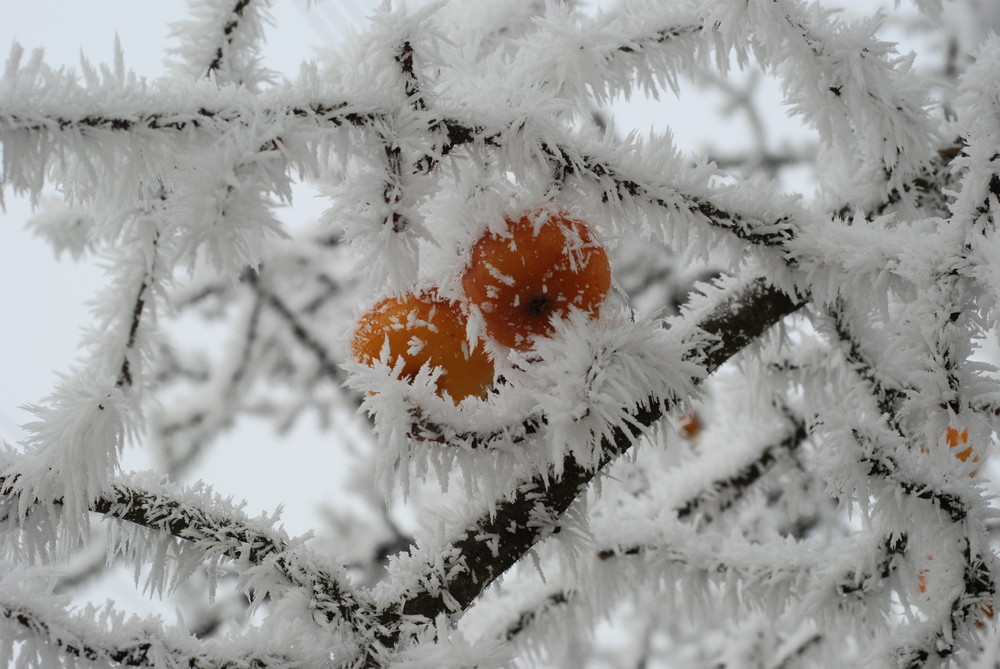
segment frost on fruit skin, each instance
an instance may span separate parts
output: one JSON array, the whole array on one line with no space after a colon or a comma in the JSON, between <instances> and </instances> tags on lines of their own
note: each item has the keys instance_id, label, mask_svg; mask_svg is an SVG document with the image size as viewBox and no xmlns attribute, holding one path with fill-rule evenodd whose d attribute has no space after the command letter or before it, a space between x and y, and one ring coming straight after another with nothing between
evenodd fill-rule
<instances>
[{"instance_id":1,"label":"frost on fruit skin","mask_svg":"<svg viewBox=\"0 0 1000 669\"><path fill-rule=\"evenodd\" d=\"M527 214L516 220L507 219L507 229L500 234L488 232L473 244L462 280L463 293L484 320L487 335L499 344L522 351L531 349L533 337L551 335L553 321L564 317L569 309L580 309L597 318L611 285L611 272L606 251L585 223L570 218L563 214L542 211Z\"/></svg>"},{"instance_id":2,"label":"frost on fruit skin","mask_svg":"<svg viewBox=\"0 0 1000 669\"><path fill-rule=\"evenodd\" d=\"M408 292L402 295L383 299L364 313L351 334L350 355L366 366L378 361L394 368L401 364L400 377L413 380L423 366L440 368L435 382L439 393L446 393L457 404L469 396L484 397L493 379L493 362L480 339L471 350L467 338L467 319L459 303L441 298L433 289Z\"/></svg>"}]
</instances>

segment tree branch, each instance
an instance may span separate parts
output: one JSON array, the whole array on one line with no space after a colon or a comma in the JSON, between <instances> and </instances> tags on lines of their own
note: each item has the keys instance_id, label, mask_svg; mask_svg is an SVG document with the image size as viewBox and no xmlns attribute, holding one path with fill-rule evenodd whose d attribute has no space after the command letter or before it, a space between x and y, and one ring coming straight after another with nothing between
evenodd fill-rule
<instances>
[{"instance_id":1,"label":"tree branch","mask_svg":"<svg viewBox=\"0 0 1000 669\"><path fill-rule=\"evenodd\" d=\"M677 507L677 514L680 520L697 513L706 520L711 520L712 516L699 509L712 501L715 514L721 512L734 504L751 487L766 474L784 453L790 452L797 448L808 436L805 423L801 421L795 421L793 433L780 442L768 445L757 456L754 460L740 467L732 474L711 481L711 490L705 490L690 498Z\"/></svg>"},{"instance_id":2,"label":"tree branch","mask_svg":"<svg viewBox=\"0 0 1000 669\"><path fill-rule=\"evenodd\" d=\"M192 645L190 649L176 648L154 631L146 631L133 637L129 643L109 645L94 639L87 639L85 635L72 629L72 625L63 620L55 627L42 615L21 603L0 602L0 616L11 624L15 624L23 628L33 636L46 641L50 646L60 649L69 656L92 662L108 661L129 667L161 667L165 655L171 658L171 666L182 666L192 669L264 669L275 664L286 666L289 658L278 654L263 656L248 654L232 659L225 659L210 651L211 647L220 645L212 642ZM25 656L32 655L29 650L22 648L18 653Z\"/></svg>"},{"instance_id":3,"label":"tree branch","mask_svg":"<svg viewBox=\"0 0 1000 669\"><path fill-rule=\"evenodd\" d=\"M192 105L185 109L144 113L92 114L73 116L41 112L31 116L5 113L0 108L0 129L4 132L27 132L76 131L84 134L92 132L139 132L143 131L178 132L194 130L213 131L221 135L231 132L233 126L249 125L252 120L246 105L212 108L207 105ZM344 102L335 103L309 102L299 103L290 102L264 111L264 116L276 120L298 120L340 127L345 126L364 127L381 118L381 114Z\"/></svg>"},{"instance_id":4,"label":"tree branch","mask_svg":"<svg viewBox=\"0 0 1000 669\"><path fill-rule=\"evenodd\" d=\"M561 477L539 474L519 487L513 497L497 504L491 513L481 518L453 542L442 564L437 564L411 587L400 608L382 609L380 616L386 627L378 638L383 647L394 648L400 641L402 616L419 616L432 621L440 614L467 608L481 592L553 531L553 525L538 524L539 517L552 519L555 524L603 467L631 448L644 429L650 427L664 415L668 402L657 398L649 398L632 413L633 422L628 432L619 428L602 441L600 463L598 469L587 469L570 456L565 458ZM757 280L723 301L699 324L713 342L692 355L711 373L774 324L802 306L761 280ZM369 654L369 666L377 666L379 659Z\"/></svg>"},{"instance_id":5,"label":"tree branch","mask_svg":"<svg viewBox=\"0 0 1000 669\"><path fill-rule=\"evenodd\" d=\"M344 622L354 631L362 634L374 626L374 622L367 612L370 606L342 577L332 574L301 546L290 546L280 537L255 529L241 520L186 503L164 492L152 492L124 483L115 483L109 491L90 502L90 510L108 517L149 528L200 545L205 550L233 560L245 560L254 565L269 565L291 585L307 593L312 608L319 619L327 623ZM0 476L0 491L15 508L19 505L13 485L17 477ZM49 502L60 506L63 499L54 499Z\"/></svg>"},{"instance_id":6,"label":"tree branch","mask_svg":"<svg viewBox=\"0 0 1000 669\"><path fill-rule=\"evenodd\" d=\"M742 548L719 552L717 548L693 549L689 543L654 540L645 544L606 546L597 550L594 556L601 562L649 557L659 565L677 565L684 569L717 578L730 585L734 582L751 583L757 588L765 587L769 591L784 588L804 578L814 581L806 591L833 591L837 596L829 605L838 609L851 601L859 600L884 590L885 581L898 569L909 547L907 535L890 535L871 545L869 559L872 568L858 570L850 565L857 563L857 556L848 551L839 569L829 570L826 563L773 563L764 552L747 555ZM535 607L523 611L505 630L508 639L520 633L548 610L569 605L578 600L584 591L561 589L551 593ZM758 593L763 598L771 597L770 593Z\"/></svg>"},{"instance_id":7,"label":"tree branch","mask_svg":"<svg viewBox=\"0 0 1000 669\"><path fill-rule=\"evenodd\" d=\"M116 381L116 387L131 387L133 383L133 376L131 366L131 357L136 345L140 327L146 306L147 294L155 278L157 255L158 251L159 231L155 232L151 241L151 257L150 266L137 290L131 314L131 319L128 330L128 336L122 358L122 363ZM161 199L164 197L161 192Z\"/></svg>"},{"instance_id":8,"label":"tree branch","mask_svg":"<svg viewBox=\"0 0 1000 669\"><path fill-rule=\"evenodd\" d=\"M340 385L345 381L346 377L343 371L334 361L328 350L319 340L302 322L296 313L277 295L263 285L257 272L250 270L244 273L244 278L261 297L289 326L295 338L316 357L320 371L334 382Z\"/></svg>"},{"instance_id":9,"label":"tree branch","mask_svg":"<svg viewBox=\"0 0 1000 669\"><path fill-rule=\"evenodd\" d=\"M0 111L0 129L7 125L9 130L34 131L75 128L80 131L103 130L107 131L212 129L225 133L230 125L247 123L240 108L211 110L201 106L197 111L182 113L157 113L132 116L89 115L74 119L58 116L27 119L16 115L4 116ZM783 216L771 221L761 221L741 212L730 210L702 197L677 192L688 212L713 227L725 230L752 244L781 249L795 236L788 216ZM664 199L637 182L620 174L619 168L588 155L578 153L569 146L543 143L541 149L566 175L577 173L605 187L605 199L630 197L641 198L656 206L672 211L678 210L678 204ZM363 111L345 102L332 105L314 102L274 108L268 113L275 119L301 118L338 127L345 125L368 128L378 134L385 133L380 128L386 121L386 113L374 110ZM479 142L488 146L497 146L507 128L490 132L484 125L470 124L454 118L442 117L429 122L428 129L445 128L447 138L437 149L444 156L459 146ZM383 136L390 174L398 181L402 168L400 149ZM388 183L385 194L387 205L398 204L401 195L398 183ZM520 118L512 121L513 128L524 122ZM394 217L394 230L403 223ZM285 127L283 131L286 135L295 129Z\"/></svg>"},{"instance_id":10,"label":"tree branch","mask_svg":"<svg viewBox=\"0 0 1000 669\"><path fill-rule=\"evenodd\" d=\"M231 47L233 43L234 33L238 29L240 20L246 8L250 4L251 0L237 0L237 1L231 12L234 18L227 22L223 28L223 37L225 48ZM215 55L212 61L207 68L206 77L220 69L223 63L225 56L225 51L224 47L221 43L216 49Z\"/></svg>"}]
</instances>

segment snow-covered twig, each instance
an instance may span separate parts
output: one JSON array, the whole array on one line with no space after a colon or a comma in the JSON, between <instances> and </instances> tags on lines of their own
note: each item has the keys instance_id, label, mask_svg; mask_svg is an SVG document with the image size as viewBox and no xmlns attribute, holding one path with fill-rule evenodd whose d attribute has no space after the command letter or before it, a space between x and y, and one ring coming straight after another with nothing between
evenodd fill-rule
<instances>
[{"instance_id":1,"label":"snow-covered twig","mask_svg":"<svg viewBox=\"0 0 1000 669\"><path fill-rule=\"evenodd\" d=\"M78 658L89 663L99 663L108 666L143 667L184 666L193 669L238 669L249 666L264 669L290 666L297 663L296 659L276 655L271 657L253 653L237 657L226 657L212 652L219 644L210 644L201 648L189 643L182 647L173 645L170 640L162 638L155 632L140 633L125 643L117 639L110 642L91 638L80 632L72 630L72 621L62 620L56 621L49 615L42 615L24 605L14 602L1 602L0 613L9 626L17 625L23 631L14 633L23 644L17 651L21 663L30 663L34 657L38 663L33 666L64 666L68 658ZM65 658L53 654L52 649L66 654ZM14 661L8 650L8 660Z\"/></svg>"},{"instance_id":2,"label":"snow-covered twig","mask_svg":"<svg viewBox=\"0 0 1000 669\"><path fill-rule=\"evenodd\" d=\"M343 383L346 377L342 369L333 361L333 357L330 352L300 319L299 315L288 306L283 299L262 283L256 272L250 272L246 275L247 281L266 304L285 321L296 339L315 356L320 371L338 385Z\"/></svg>"},{"instance_id":3,"label":"snow-covered twig","mask_svg":"<svg viewBox=\"0 0 1000 669\"><path fill-rule=\"evenodd\" d=\"M792 433L781 441L765 447L752 461L741 466L733 473L715 480L701 492L677 506L677 516L682 519L693 516L705 521L710 521L714 515L724 511L732 505L768 471L784 454L797 448L808 436L805 423L797 422Z\"/></svg>"},{"instance_id":4,"label":"snow-covered twig","mask_svg":"<svg viewBox=\"0 0 1000 669\"><path fill-rule=\"evenodd\" d=\"M288 583L306 593L318 619L328 623L346 622L353 631L370 630L375 624L365 612L369 605L346 581L344 577L324 566L299 543L292 544L279 533L258 528L238 510L217 499L212 502L218 509L213 512L196 498L205 496L203 491L186 501L184 491L177 497L167 489L151 490L130 482L118 482L106 493L92 500L89 507L92 511L118 520L154 530L194 544L203 553L206 560L218 556L274 571ZM11 480L2 478L0 484L10 504L22 504L12 494ZM61 498L35 503L61 505Z\"/></svg>"}]
</instances>

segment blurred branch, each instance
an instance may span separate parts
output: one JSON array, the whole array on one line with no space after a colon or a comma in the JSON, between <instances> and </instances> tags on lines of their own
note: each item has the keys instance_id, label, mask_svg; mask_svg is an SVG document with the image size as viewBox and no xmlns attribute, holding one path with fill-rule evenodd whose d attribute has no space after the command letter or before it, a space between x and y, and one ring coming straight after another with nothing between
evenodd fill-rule
<instances>
[{"instance_id":1,"label":"blurred branch","mask_svg":"<svg viewBox=\"0 0 1000 669\"><path fill-rule=\"evenodd\" d=\"M110 643L105 639L90 638L69 620L55 620L23 603L3 600L0 604L0 615L6 622L23 628L35 642L42 641L71 657L90 662L111 662L130 667L162 667L164 661L191 669L244 669L248 667L263 669L275 665L286 666L290 659L282 654L275 653L262 656L244 652L230 659L217 652L223 648L216 642L198 644L190 643L188 648L174 646L158 629L160 621L151 621L141 633L121 635L132 637L125 643ZM21 646L17 654L29 660L35 654L33 645Z\"/></svg>"},{"instance_id":2,"label":"blurred branch","mask_svg":"<svg viewBox=\"0 0 1000 669\"><path fill-rule=\"evenodd\" d=\"M784 168L804 165L813 166L815 157L811 149L805 148L798 150L791 148L785 151L773 152L765 151L761 153L754 153L743 155L710 155L707 159L722 170L730 170L741 169L747 172L752 172L759 168L772 175Z\"/></svg>"},{"instance_id":3,"label":"blurred branch","mask_svg":"<svg viewBox=\"0 0 1000 669\"><path fill-rule=\"evenodd\" d=\"M885 536L867 547L862 563L871 568L855 568L860 558L852 551L854 539L846 539L841 549L844 556L835 568L818 560L806 562L793 559L790 553L782 563L774 563L765 550L747 553L752 547L748 545L720 551L719 546L701 547L689 542L651 539L650 543L606 546L597 550L595 556L601 562L617 560L648 558L661 569L668 565L719 580L723 584L733 587L735 583L754 584L754 597L779 602L784 602L792 585L805 579L813 582L808 591L831 591L838 595L827 604L836 612L847 604L879 593L886 593L885 580L898 569L909 547L907 536ZM507 628L506 635L509 639L520 633L539 617L558 607L570 605L579 598L582 590L563 590L550 593L540 603L525 610ZM807 544L797 543L783 547L787 554L796 547L803 550L803 555L810 555ZM742 596L748 596L750 591L745 590ZM784 609L784 603L775 612Z\"/></svg>"},{"instance_id":4,"label":"blurred branch","mask_svg":"<svg viewBox=\"0 0 1000 669\"><path fill-rule=\"evenodd\" d=\"M846 305L841 299L832 307L827 317L832 321L834 331L842 347L844 355L848 363L867 385L884 417L895 431L905 438L906 434L897 418L899 407L913 389L892 387L876 367L876 363L863 351L862 344L852 332L845 313Z\"/></svg>"},{"instance_id":5,"label":"blurred branch","mask_svg":"<svg viewBox=\"0 0 1000 669\"><path fill-rule=\"evenodd\" d=\"M257 293L266 304L285 321L293 335L300 344L314 355L319 366L319 370L337 385L343 384L346 379L344 371L337 365L329 351L302 321L297 313L280 297L261 282L259 274L255 271L247 271L244 276L245 280Z\"/></svg>"},{"instance_id":6,"label":"blurred branch","mask_svg":"<svg viewBox=\"0 0 1000 669\"><path fill-rule=\"evenodd\" d=\"M793 432L780 442L766 446L753 461L741 466L730 475L713 480L708 489L703 490L676 507L677 516L682 519L697 513L704 521L712 521L712 515L700 509L710 503L714 513L720 513L730 507L740 498L776 464L783 453L791 452L807 439L808 435L804 421L796 421L793 426Z\"/></svg>"}]
</instances>

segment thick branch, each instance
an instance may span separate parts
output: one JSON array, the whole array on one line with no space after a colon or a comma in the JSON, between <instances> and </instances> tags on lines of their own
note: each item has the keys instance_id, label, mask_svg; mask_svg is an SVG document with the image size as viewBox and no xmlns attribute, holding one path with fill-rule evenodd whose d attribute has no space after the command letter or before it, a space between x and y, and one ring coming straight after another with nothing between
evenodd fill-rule
<instances>
[{"instance_id":1,"label":"thick branch","mask_svg":"<svg viewBox=\"0 0 1000 669\"><path fill-rule=\"evenodd\" d=\"M419 616L432 620L439 614L467 608L481 592L554 530L560 517L586 488L602 468L632 447L644 429L652 426L670 407L661 398L648 398L645 404L635 408L631 430L615 429L612 437L602 440L602 454L598 470L587 469L570 456L564 460L562 477L538 474L520 487L513 497L498 504L492 513L483 517L454 542L444 562L422 578L414 594L404 601L401 610L384 610L381 615L387 630L379 639L388 648L399 642L400 615ZM775 323L801 306L762 280L757 280L722 303L699 324L714 342L693 355L711 373ZM538 518L552 519L552 524L538 523ZM445 582L440 582L439 574L447 574ZM370 657L373 666L378 661Z\"/></svg>"}]
</instances>

